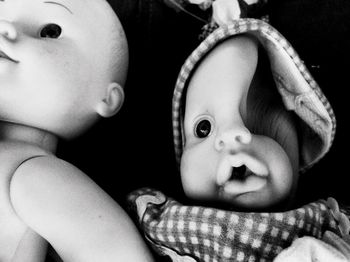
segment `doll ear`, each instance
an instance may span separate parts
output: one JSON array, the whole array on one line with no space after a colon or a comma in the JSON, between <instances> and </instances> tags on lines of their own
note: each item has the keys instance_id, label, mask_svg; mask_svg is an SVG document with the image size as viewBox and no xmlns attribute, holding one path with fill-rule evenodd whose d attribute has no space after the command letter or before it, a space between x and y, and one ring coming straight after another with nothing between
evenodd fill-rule
<instances>
[{"instance_id":1,"label":"doll ear","mask_svg":"<svg viewBox=\"0 0 350 262\"><path fill-rule=\"evenodd\" d=\"M106 118L115 115L119 110L123 104L124 100L124 93L123 89L119 84L115 83L111 83L107 88L107 92L105 98L101 101L99 102L97 106L96 111L99 115Z\"/></svg>"}]
</instances>

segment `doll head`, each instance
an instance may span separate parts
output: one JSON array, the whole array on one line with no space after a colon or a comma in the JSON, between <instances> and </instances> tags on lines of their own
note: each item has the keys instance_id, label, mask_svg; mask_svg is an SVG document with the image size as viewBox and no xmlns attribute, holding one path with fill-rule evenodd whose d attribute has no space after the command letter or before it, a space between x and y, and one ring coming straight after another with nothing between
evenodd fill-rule
<instances>
[{"instance_id":1,"label":"doll head","mask_svg":"<svg viewBox=\"0 0 350 262\"><path fill-rule=\"evenodd\" d=\"M270 206L285 200L294 191L298 176L298 141L296 128L293 118L281 103L276 103L273 99L280 100L272 88L271 74L266 74L269 70L263 70L263 64L258 62L261 58L258 52L258 43L249 37L238 36L224 42L209 54L198 66L189 81L184 112L184 134L186 142L181 159L181 175L184 191L193 198L224 201L236 206L255 208Z\"/></svg>"},{"instance_id":2,"label":"doll head","mask_svg":"<svg viewBox=\"0 0 350 262\"><path fill-rule=\"evenodd\" d=\"M328 150L334 134L334 120L330 106L324 98L317 97L313 92L317 86L313 80L311 87L300 72L298 67L293 64L297 59L296 54L292 59L277 40L264 35L265 31L273 29L261 21L248 20L243 22L241 29L238 24L231 27L218 29L199 46L186 62L180 74L174 95L173 106L173 119L176 151L179 163L183 188L186 195L192 199L219 202L246 209L287 208L293 199L299 176L299 171L311 166ZM296 104L301 98L309 103ZM320 126L320 119L324 125Z\"/></svg>"},{"instance_id":3,"label":"doll head","mask_svg":"<svg viewBox=\"0 0 350 262\"><path fill-rule=\"evenodd\" d=\"M42 129L59 136L66 138L74 137L84 131L101 117L108 117L114 115L122 105L124 95L122 87L126 77L128 62L128 53L127 44L124 32L118 18L108 3L103 0L48 1L4 0L0 2L0 84L1 88L0 103L0 116L1 120Z\"/></svg>"}]
</instances>

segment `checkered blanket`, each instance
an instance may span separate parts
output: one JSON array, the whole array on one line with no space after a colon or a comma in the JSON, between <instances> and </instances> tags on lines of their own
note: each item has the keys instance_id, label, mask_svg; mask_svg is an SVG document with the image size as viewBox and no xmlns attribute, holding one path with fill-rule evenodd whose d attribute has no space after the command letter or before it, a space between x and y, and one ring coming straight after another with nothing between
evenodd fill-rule
<instances>
[{"instance_id":1,"label":"checkered blanket","mask_svg":"<svg viewBox=\"0 0 350 262\"><path fill-rule=\"evenodd\" d=\"M303 236L310 236L320 239L326 231L330 231L340 236L339 222L334 217L334 213L323 200L314 202L294 210L278 213L254 213L236 212L196 206L185 206L155 190L149 189L141 189L130 194L128 200L132 207L137 212L141 228L147 238L158 253L175 257L183 257L183 259L174 259L174 261L270 261L274 258L284 249L290 246L294 240Z\"/></svg>"}]
</instances>

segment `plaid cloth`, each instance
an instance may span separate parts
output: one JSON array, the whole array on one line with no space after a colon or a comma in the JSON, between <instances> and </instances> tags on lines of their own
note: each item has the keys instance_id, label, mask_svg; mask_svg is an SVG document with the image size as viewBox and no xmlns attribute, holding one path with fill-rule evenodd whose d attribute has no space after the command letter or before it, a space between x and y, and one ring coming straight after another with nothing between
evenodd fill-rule
<instances>
[{"instance_id":1,"label":"plaid cloth","mask_svg":"<svg viewBox=\"0 0 350 262\"><path fill-rule=\"evenodd\" d=\"M340 236L339 223L334 217L334 213L323 200L311 203L300 208L286 212L274 213L234 212L196 206L185 206L155 190L149 189L141 189L130 194L128 200L134 210L137 210L141 229L154 248L161 254L170 254L163 250L169 250L181 257L193 258L196 260L180 259L176 261L270 261L274 258L284 249L290 246L295 239L304 236L310 236L320 239L327 230ZM346 232L347 236L349 232L349 225Z\"/></svg>"}]
</instances>

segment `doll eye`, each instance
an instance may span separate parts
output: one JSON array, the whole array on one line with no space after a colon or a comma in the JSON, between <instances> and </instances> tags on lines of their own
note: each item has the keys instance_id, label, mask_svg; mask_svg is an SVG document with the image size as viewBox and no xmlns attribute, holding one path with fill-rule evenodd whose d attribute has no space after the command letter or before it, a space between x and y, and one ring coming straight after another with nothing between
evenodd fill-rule
<instances>
[{"instance_id":1,"label":"doll eye","mask_svg":"<svg viewBox=\"0 0 350 262\"><path fill-rule=\"evenodd\" d=\"M211 123L208 119L203 119L199 121L198 121L195 127L194 133L195 131L195 136L199 138L204 138L210 135L211 131L212 124Z\"/></svg>"},{"instance_id":2,"label":"doll eye","mask_svg":"<svg viewBox=\"0 0 350 262\"><path fill-rule=\"evenodd\" d=\"M52 38L54 39L59 38L62 32L62 28L59 25L55 24L46 24L40 31L40 37L45 38Z\"/></svg>"}]
</instances>

